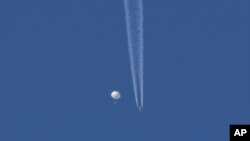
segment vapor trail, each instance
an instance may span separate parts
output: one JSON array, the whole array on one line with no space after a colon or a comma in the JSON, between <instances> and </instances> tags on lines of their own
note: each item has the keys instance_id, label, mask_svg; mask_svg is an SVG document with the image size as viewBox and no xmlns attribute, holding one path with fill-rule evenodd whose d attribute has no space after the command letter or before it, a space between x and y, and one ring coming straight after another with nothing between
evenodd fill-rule
<instances>
[{"instance_id":1,"label":"vapor trail","mask_svg":"<svg viewBox=\"0 0 250 141\"><path fill-rule=\"evenodd\" d=\"M141 111L143 107L143 47L143 0L124 0L125 14L127 30L128 42L129 55L131 67L132 78L135 97L136 104L139 110Z\"/></svg>"}]
</instances>

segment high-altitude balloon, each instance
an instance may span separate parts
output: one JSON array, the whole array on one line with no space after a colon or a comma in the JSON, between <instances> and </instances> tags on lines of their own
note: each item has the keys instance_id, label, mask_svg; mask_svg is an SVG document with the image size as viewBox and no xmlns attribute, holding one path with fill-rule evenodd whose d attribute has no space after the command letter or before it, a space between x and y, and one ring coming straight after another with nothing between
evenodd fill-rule
<instances>
[{"instance_id":1,"label":"high-altitude balloon","mask_svg":"<svg viewBox=\"0 0 250 141\"><path fill-rule=\"evenodd\" d=\"M121 97L121 96L120 92L116 91L114 91L111 93L111 97L116 100L120 99Z\"/></svg>"}]
</instances>

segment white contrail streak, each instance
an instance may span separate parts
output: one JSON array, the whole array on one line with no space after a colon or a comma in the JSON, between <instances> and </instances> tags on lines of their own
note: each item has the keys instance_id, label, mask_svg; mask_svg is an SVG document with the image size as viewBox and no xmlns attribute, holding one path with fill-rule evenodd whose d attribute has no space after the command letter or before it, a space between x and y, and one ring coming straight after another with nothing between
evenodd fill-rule
<instances>
[{"instance_id":1,"label":"white contrail streak","mask_svg":"<svg viewBox=\"0 0 250 141\"><path fill-rule=\"evenodd\" d=\"M132 78L134 90L136 104L139 110L141 111L143 107L143 47L143 0L124 0L125 13L127 29L128 43L129 53L131 68Z\"/></svg>"}]
</instances>

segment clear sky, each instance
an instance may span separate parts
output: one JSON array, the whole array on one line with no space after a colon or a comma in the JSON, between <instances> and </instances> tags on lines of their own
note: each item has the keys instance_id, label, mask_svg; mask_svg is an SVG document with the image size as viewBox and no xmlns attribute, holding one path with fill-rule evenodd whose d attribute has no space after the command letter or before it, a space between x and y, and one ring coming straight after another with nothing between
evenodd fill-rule
<instances>
[{"instance_id":1,"label":"clear sky","mask_svg":"<svg viewBox=\"0 0 250 141\"><path fill-rule=\"evenodd\" d=\"M128 54L124 9L122 0L44 0L37 1L31 0L0 0L0 141L120 141L229 141L229 123L250 123L249 101L250 97L250 86L249 11L250 4L249 0L144 0L145 78L144 110L140 114L136 107L133 93ZM115 104L109 96L112 90L119 90L122 95L121 101Z\"/></svg>"}]
</instances>

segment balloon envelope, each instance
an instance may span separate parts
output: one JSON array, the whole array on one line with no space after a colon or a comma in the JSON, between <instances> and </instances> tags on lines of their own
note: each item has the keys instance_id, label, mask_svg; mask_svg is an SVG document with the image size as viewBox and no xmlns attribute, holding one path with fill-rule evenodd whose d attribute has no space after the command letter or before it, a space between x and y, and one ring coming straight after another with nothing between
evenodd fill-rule
<instances>
[{"instance_id":1,"label":"balloon envelope","mask_svg":"<svg viewBox=\"0 0 250 141\"><path fill-rule=\"evenodd\" d=\"M121 98L121 96L120 92L116 91L113 91L111 94L111 96L112 98L117 100Z\"/></svg>"}]
</instances>

